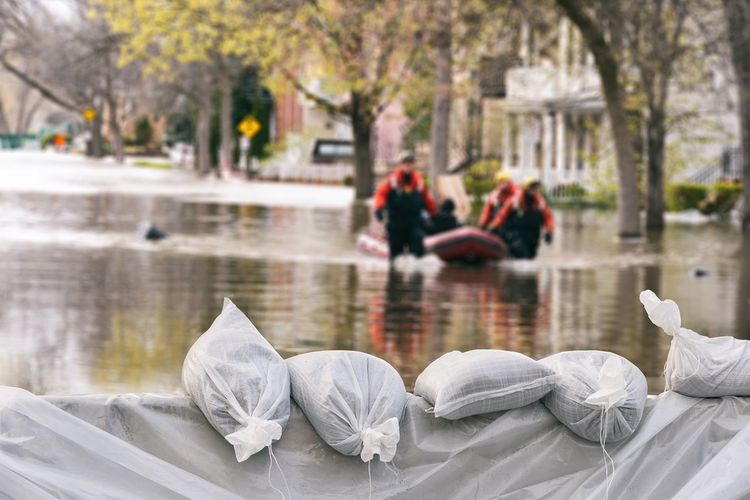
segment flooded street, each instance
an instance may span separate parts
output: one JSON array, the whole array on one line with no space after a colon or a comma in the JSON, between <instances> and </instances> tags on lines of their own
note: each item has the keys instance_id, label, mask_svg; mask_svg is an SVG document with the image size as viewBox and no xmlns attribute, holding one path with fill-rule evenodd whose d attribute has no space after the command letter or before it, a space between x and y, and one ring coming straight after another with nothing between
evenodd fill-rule
<instances>
[{"instance_id":1,"label":"flooded street","mask_svg":"<svg viewBox=\"0 0 750 500\"><path fill-rule=\"evenodd\" d=\"M428 363L450 349L497 348L519 351L535 358L570 349L611 349L634 362L647 374L651 393L662 390L660 377L670 339L650 324L638 301L638 292L647 287L680 304L684 326L711 336L730 335L750 339L750 252L741 250L738 232L727 223L670 222L665 233L642 242L620 243L615 238L614 213L594 211L558 211L554 246L542 248L539 260L480 267L447 266L433 257L394 265L356 253L355 236L368 221L368 207L353 204L347 188L196 181L186 173L91 165L52 155L1 153L0 166L0 384L19 386L37 393L71 393L179 390L181 363L188 348L219 313L223 296L232 298L284 357L318 349L356 349L388 359L401 373L408 387ZM135 233L139 223L151 220L172 235L162 243L143 242ZM699 267L708 275L696 277Z\"/></svg>"}]
</instances>

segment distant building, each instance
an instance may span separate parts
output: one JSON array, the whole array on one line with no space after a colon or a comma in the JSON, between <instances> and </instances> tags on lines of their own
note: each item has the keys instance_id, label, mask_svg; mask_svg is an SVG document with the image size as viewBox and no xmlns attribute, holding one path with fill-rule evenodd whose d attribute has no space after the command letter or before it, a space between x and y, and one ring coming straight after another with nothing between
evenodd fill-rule
<instances>
[{"instance_id":1,"label":"distant building","mask_svg":"<svg viewBox=\"0 0 750 500\"><path fill-rule=\"evenodd\" d=\"M613 148L604 101L601 94L599 77L592 56L583 43L580 34L564 17L544 38L534 35L527 24L521 26L517 57L500 57L489 60L493 68L483 70L480 81L481 89L482 129L480 136L482 156L498 157L517 180L529 175L537 176L548 186L590 183L606 165L613 166ZM710 69L713 79L704 92L673 90L670 105L672 110L691 110L701 117L703 123L688 131L672 131L667 138L668 142L681 137L682 156L690 162L680 174L685 177L719 159L725 149L736 143L737 123L734 90L726 77L727 69L717 66ZM697 138L691 141L691 132Z\"/></svg>"}]
</instances>

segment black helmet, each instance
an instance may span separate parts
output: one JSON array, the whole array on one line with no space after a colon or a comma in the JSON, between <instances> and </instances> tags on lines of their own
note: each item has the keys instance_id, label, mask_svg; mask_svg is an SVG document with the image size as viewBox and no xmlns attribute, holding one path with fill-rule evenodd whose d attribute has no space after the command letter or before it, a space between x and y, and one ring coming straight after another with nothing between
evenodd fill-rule
<instances>
[{"instance_id":1,"label":"black helmet","mask_svg":"<svg viewBox=\"0 0 750 500\"><path fill-rule=\"evenodd\" d=\"M450 198L446 198L441 204L440 207L440 211L446 213L452 213L455 209L455 205L454 201Z\"/></svg>"},{"instance_id":2,"label":"black helmet","mask_svg":"<svg viewBox=\"0 0 750 500\"><path fill-rule=\"evenodd\" d=\"M404 164L405 163L415 163L415 156L411 153L404 153L400 158L400 163Z\"/></svg>"}]
</instances>

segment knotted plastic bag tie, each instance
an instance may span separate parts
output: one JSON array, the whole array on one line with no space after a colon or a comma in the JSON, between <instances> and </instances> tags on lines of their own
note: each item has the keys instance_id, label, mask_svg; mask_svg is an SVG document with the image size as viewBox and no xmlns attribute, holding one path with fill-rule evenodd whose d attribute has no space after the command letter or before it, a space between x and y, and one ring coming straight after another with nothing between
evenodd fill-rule
<instances>
[{"instance_id":1,"label":"knotted plastic bag tie","mask_svg":"<svg viewBox=\"0 0 750 500\"><path fill-rule=\"evenodd\" d=\"M381 462L390 462L395 455L398 442L400 438L398 419L391 418L377 426L366 429L360 433L363 445L360 456L363 461L368 462L373 459L374 455L378 454Z\"/></svg>"},{"instance_id":2,"label":"knotted plastic bag tie","mask_svg":"<svg viewBox=\"0 0 750 500\"><path fill-rule=\"evenodd\" d=\"M255 453L268 446L271 445L272 441L280 439L282 432L282 428L278 423L251 416L244 417L245 426L234 432L225 436L225 439L234 446L237 462L242 462L246 460Z\"/></svg>"}]
</instances>

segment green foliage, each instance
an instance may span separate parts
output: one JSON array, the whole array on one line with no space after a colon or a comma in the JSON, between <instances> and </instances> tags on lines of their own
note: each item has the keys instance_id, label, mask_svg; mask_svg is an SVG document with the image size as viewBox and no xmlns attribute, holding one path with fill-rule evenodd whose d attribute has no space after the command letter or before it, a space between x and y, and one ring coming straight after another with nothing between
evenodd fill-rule
<instances>
[{"instance_id":1,"label":"green foliage","mask_svg":"<svg viewBox=\"0 0 750 500\"><path fill-rule=\"evenodd\" d=\"M54 146L54 139L57 134L56 132L46 132L42 137L40 141L40 146L42 150L49 146ZM71 140L71 136L68 134L64 134L65 142L66 144L70 144Z\"/></svg>"},{"instance_id":2,"label":"green foliage","mask_svg":"<svg viewBox=\"0 0 750 500\"><path fill-rule=\"evenodd\" d=\"M166 141L167 145L171 146L178 142L187 143L193 143L195 136L195 123L194 118L189 112L183 111L169 115L167 119L166 128Z\"/></svg>"},{"instance_id":3,"label":"green foliage","mask_svg":"<svg viewBox=\"0 0 750 500\"><path fill-rule=\"evenodd\" d=\"M682 211L692 209L697 209L700 203L706 196L708 192L708 187L702 184L690 183L676 183L669 186L667 190L666 203L668 211Z\"/></svg>"},{"instance_id":4,"label":"green foliage","mask_svg":"<svg viewBox=\"0 0 750 500\"><path fill-rule=\"evenodd\" d=\"M483 196L487 195L494 188L495 184L493 181L488 181L465 176L463 180L464 181L464 185L468 195L474 200L481 200Z\"/></svg>"},{"instance_id":5,"label":"green foliage","mask_svg":"<svg viewBox=\"0 0 750 500\"><path fill-rule=\"evenodd\" d=\"M232 125L235 136L235 144L234 159L238 162L240 154L239 143L241 135L237 128L239 124L247 115L251 115L260 123L261 127L257 134L252 138L250 155L254 158L264 159L270 156L272 149L268 147L271 142L271 116L273 112L273 97L270 91L261 81L257 71L253 68L247 68L242 73L232 91Z\"/></svg>"},{"instance_id":6,"label":"green foliage","mask_svg":"<svg viewBox=\"0 0 750 500\"><path fill-rule=\"evenodd\" d=\"M410 121L410 125L403 137L403 145L405 150L412 150L416 149L416 143L429 141L431 135L432 113L432 96L422 93L417 97L412 97L407 95L404 105L405 114Z\"/></svg>"},{"instance_id":7,"label":"green foliage","mask_svg":"<svg viewBox=\"0 0 750 500\"><path fill-rule=\"evenodd\" d=\"M134 128L134 137L136 145L144 146L148 145L151 141L153 134L153 128L149 119L147 116L141 116L136 120Z\"/></svg>"},{"instance_id":8,"label":"green foliage","mask_svg":"<svg viewBox=\"0 0 750 500\"><path fill-rule=\"evenodd\" d=\"M55 133L53 132L46 132L42 137L40 141L40 145L41 149L45 149L46 147L54 145L54 139Z\"/></svg>"},{"instance_id":9,"label":"green foliage","mask_svg":"<svg viewBox=\"0 0 750 500\"><path fill-rule=\"evenodd\" d=\"M724 214L730 212L742 194L743 186L741 183L727 182L718 182L712 186L709 194L699 203L698 208L703 214L714 214L712 213Z\"/></svg>"},{"instance_id":10,"label":"green foliage","mask_svg":"<svg viewBox=\"0 0 750 500\"><path fill-rule=\"evenodd\" d=\"M167 162L156 161L146 160L135 160L132 164L133 166L145 168L156 169L162 170L165 169L171 169L172 167L171 163Z\"/></svg>"},{"instance_id":11,"label":"green foliage","mask_svg":"<svg viewBox=\"0 0 750 500\"><path fill-rule=\"evenodd\" d=\"M463 178L464 185L468 195L475 201L480 200L495 187L494 174L500 170L501 165L499 160L487 158L479 160L471 165L467 170Z\"/></svg>"}]
</instances>

